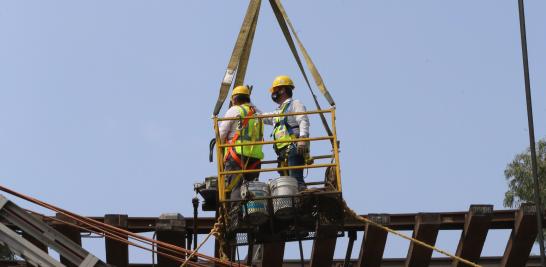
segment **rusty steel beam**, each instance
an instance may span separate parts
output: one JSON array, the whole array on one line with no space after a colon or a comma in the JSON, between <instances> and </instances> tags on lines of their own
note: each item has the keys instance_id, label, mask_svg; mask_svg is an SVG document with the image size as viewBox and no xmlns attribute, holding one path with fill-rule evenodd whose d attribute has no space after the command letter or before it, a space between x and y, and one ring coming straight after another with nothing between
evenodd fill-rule
<instances>
[{"instance_id":1,"label":"rusty steel beam","mask_svg":"<svg viewBox=\"0 0 546 267\"><path fill-rule=\"evenodd\" d=\"M105 239L106 257L107 264L111 264L117 267L127 267L129 263L129 256L128 245L123 243L116 240L107 239ZM110 214L104 216L104 222L110 225L123 229L127 229L127 223L128 215ZM128 239L125 235L124 237Z\"/></svg>"},{"instance_id":2,"label":"rusty steel beam","mask_svg":"<svg viewBox=\"0 0 546 267\"><path fill-rule=\"evenodd\" d=\"M416 222L412 237L416 239L424 242L431 245L435 245L439 230L441 219L440 213L422 213L416 216ZM411 242L409 247L407 256L405 264L405 267L417 267L428 266L431 260L432 255L433 251L429 249Z\"/></svg>"},{"instance_id":3,"label":"rusty steel beam","mask_svg":"<svg viewBox=\"0 0 546 267\"><path fill-rule=\"evenodd\" d=\"M461 230L465 227L467 211L463 212L440 212L441 217L440 230ZM517 210L494 210L491 215L491 220L490 229L512 229L514 225L514 215ZM404 213L400 214L389 214L390 218L390 222L386 225L394 230L403 231L410 231L414 229L415 223L415 217L419 213ZM129 217L127 223L127 229L132 232L136 233L149 232L155 231L155 226L159 217ZM213 227L215 222L215 217L203 217L199 218L198 229L199 234L208 234ZM365 231L365 223L357 221L352 218L346 218L343 229L339 230L350 231ZM189 229L193 224L193 218L188 218L185 218L185 224ZM60 224L47 217L43 217L44 221L48 221L53 225ZM104 217L88 217L90 218L104 223ZM370 215L360 215L367 218ZM546 219L542 221L546 224Z\"/></svg>"},{"instance_id":4,"label":"rusty steel beam","mask_svg":"<svg viewBox=\"0 0 546 267\"><path fill-rule=\"evenodd\" d=\"M64 224L60 224L54 225L55 229L64 235L69 239L77 244L81 246L82 244L82 240L81 235L79 229L75 228L75 227ZM61 255L60 259L61 263L68 267L76 267L76 265L71 262L67 259ZM59 220L65 221L71 223L75 223L73 220L59 213L57 213L55 217Z\"/></svg>"},{"instance_id":5,"label":"rusty steel beam","mask_svg":"<svg viewBox=\"0 0 546 267\"><path fill-rule=\"evenodd\" d=\"M490 227L492 218L493 209L493 205L471 205L468 214L466 215L465 224L458 245L455 255L472 262L478 262ZM452 263L452 267L465 267L467 265L456 260Z\"/></svg>"},{"instance_id":6,"label":"rusty steel beam","mask_svg":"<svg viewBox=\"0 0 546 267\"><path fill-rule=\"evenodd\" d=\"M339 230L337 225L322 225L318 224L316 228L316 235L313 244L311 253L310 266L313 267L331 266L332 264L337 238L338 230Z\"/></svg>"},{"instance_id":7,"label":"rusty steel beam","mask_svg":"<svg viewBox=\"0 0 546 267\"><path fill-rule=\"evenodd\" d=\"M482 257L480 261L481 266L486 267L498 267L501 261L501 257L493 256L495 257ZM382 267L402 267L405 262L405 258L390 258L388 259L384 259L382 263ZM441 258L433 258L429 267L446 267L451 266L452 259L447 258L443 257ZM0 261L0 266L19 267L24 267L29 266L23 261ZM284 260L283 264L277 266L288 267L301 267L301 264L299 260ZM530 256L526 266L540 266L540 261L539 257L535 256ZM133 263L128 266L133 267L155 267L150 263L144 264L138 263ZM343 263L343 259L335 259L330 267L340 267ZM304 266L309 266L309 262L307 259L304 263ZM354 260L349 264L357 264ZM157 263L155 266L158 267ZM233 265L236 267L237 265Z\"/></svg>"},{"instance_id":8,"label":"rusty steel beam","mask_svg":"<svg viewBox=\"0 0 546 267\"><path fill-rule=\"evenodd\" d=\"M524 266L528 258L537 234L536 206L533 204L523 204L515 215L515 224L506 247L501 264L502 267L509 267Z\"/></svg>"},{"instance_id":9,"label":"rusty steel beam","mask_svg":"<svg viewBox=\"0 0 546 267\"><path fill-rule=\"evenodd\" d=\"M375 226L368 224L366 227L363 238L358 261L356 266L365 267L379 267L381 264L388 234L386 231ZM384 225L388 225L390 217L389 215L382 214L380 215L370 215L367 217L371 220Z\"/></svg>"},{"instance_id":10,"label":"rusty steel beam","mask_svg":"<svg viewBox=\"0 0 546 267\"><path fill-rule=\"evenodd\" d=\"M161 215L156 225L156 234L157 240L184 248L186 247L186 227L185 223L184 218L181 214L175 213L166 213ZM176 267L181 266L179 262L165 256L161 254L157 254L158 261L158 266L165 267ZM162 245L158 245L158 250L159 252L168 254L171 253L166 247Z\"/></svg>"},{"instance_id":11,"label":"rusty steel beam","mask_svg":"<svg viewBox=\"0 0 546 267\"><path fill-rule=\"evenodd\" d=\"M276 242L274 243L267 243L263 244L263 248L262 267L274 267L281 266L284 260L285 242Z\"/></svg>"},{"instance_id":12,"label":"rusty steel beam","mask_svg":"<svg viewBox=\"0 0 546 267\"><path fill-rule=\"evenodd\" d=\"M440 230L459 230L463 229L467 212L440 212L441 219L440 226ZM406 214L388 214L390 218L389 224L384 225L394 230L401 231L410 231L414 229L415 223L415 217L419 213L410 213ZM514 218L515 210L498 210L493 212L490 229L512 229L514 222ZM361 231L365 230L365 224L362 223L351 218L347 218L344 225L344 231L352 230ZM360 215L367 218L370 215Z\"/></svg>"}]
</instances>

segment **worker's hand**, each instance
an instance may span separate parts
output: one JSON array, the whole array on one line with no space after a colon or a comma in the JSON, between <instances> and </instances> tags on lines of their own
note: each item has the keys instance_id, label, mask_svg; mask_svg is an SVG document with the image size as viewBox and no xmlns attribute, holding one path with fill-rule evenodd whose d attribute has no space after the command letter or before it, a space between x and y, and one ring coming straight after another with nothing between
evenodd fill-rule
<instances>
[{"instance_id":1,"label":"worker's hand","mask_svg":"<svg viewBox=\"0 0 546 267\"><path fill-rule=\"evenodd\" d=\"M306 141L298 141L297 144L297 152L299 155L303 155L308 152L308 148L307 143Z\"/></svg>"}]
</instances>

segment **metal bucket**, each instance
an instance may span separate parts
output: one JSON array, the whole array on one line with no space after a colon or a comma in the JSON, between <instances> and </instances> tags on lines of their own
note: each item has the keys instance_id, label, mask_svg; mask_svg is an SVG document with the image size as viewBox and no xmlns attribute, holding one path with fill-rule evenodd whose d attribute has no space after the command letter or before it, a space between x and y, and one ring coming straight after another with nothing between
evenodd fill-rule
<instances>
[{"instance_id":1,"label":"metal bucket","mask_svg":"<svg viewBox=\"0 0 546 267\"><path fill-rule=\"evenodd\" d=\"M292 177L288 176L283 176L271 181L270 182L270 189L272 197L295 195L298 193L298 183L296 179ZM278 219L289 219L295 216L296 210L297 198L287 197L280 197L278 198L273 198L272 202L273 206L274 214Z\"/></svg>"},{"instance_id":2,"label":"metal bucket","mask_svg":"<svg viewBox=\"0 0 546 267\"><path fill-rule=\"evenodd\" d=\"M268 220L268 209L267 200L256 200L254 201L249 201L245 204L243 201L242 208L243 218L247 223L255 225L260 225L264 223ZM270 196L269 192L269 188L267 184L262 182L257 181L254 181L243 184L241 187L241 195L242 199L257 197L266 197Z\"/></svg>"}]
</instances>

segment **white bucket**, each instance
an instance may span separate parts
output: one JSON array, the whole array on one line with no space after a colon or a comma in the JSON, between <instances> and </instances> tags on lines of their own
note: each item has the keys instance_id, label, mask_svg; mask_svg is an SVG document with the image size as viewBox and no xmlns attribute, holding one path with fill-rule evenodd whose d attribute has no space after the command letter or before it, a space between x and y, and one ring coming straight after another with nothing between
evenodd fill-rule
<instances>
[{"instance_id":1,"label":"white bucket","mask_svg":"<svg viewBox=\"0 0 546 267\"><path fill-rule=\"evenodd\" d=\"M271 181L270 182L270 186L271 196L276 197L281 196L296 195L298 192L298 183L296 179L292 177L288 176L283 176ZM290 197L281 197L279 198L273 198L272 203L275 217L282 219L290 219L295 215L296 211L296 207L297 199Z\"/></svg>"},{"instance_id":2,"label":"white bucket","mask_svg":"<svg viewBox=\"0 0 546 267\"><path fill-rule=\"evenodd\" d=\"M257 200L253 201L249 201L241 205L243 214L243 219L248 223L255 225L260 225L264 223L268 220L268 209L267 200ZM241 195L242 199L252 198L257 197L266 197L270 196L269 192L269 188L267 184L262 182L257 181L253 181L243 184L241 187Z\"/></svg>"}]
</instances>

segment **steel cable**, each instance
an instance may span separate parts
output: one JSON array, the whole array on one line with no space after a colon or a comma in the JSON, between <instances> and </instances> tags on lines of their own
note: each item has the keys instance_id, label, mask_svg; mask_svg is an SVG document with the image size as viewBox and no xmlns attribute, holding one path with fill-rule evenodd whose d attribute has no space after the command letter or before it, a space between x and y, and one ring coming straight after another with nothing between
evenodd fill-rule
<instances>
[{"instance_id":1,"label":"steel cable","mask_svg":"<svg viewBox=\"0 0 546 267\"><path fill-rule=\"evenodd\" d=\"M167 243L150 239L131 232L85 217L76 214L31 197L15 191L1 185L0 186L0 191L2 191L43 207L64 215L75 221L89 226L99 230L100 231L108 232L112 235L111 231L118 234L126 235L141 242L149 245L154 244L159 245L163 248L168 250L175 251L184 255L192 254L194 251L186 249ZM215 258L210 256L198 253L193 253L197 256L207 260L213 262L227 266L231 266L233 263L229 261Z\"/></svg>"}]
</instances>

